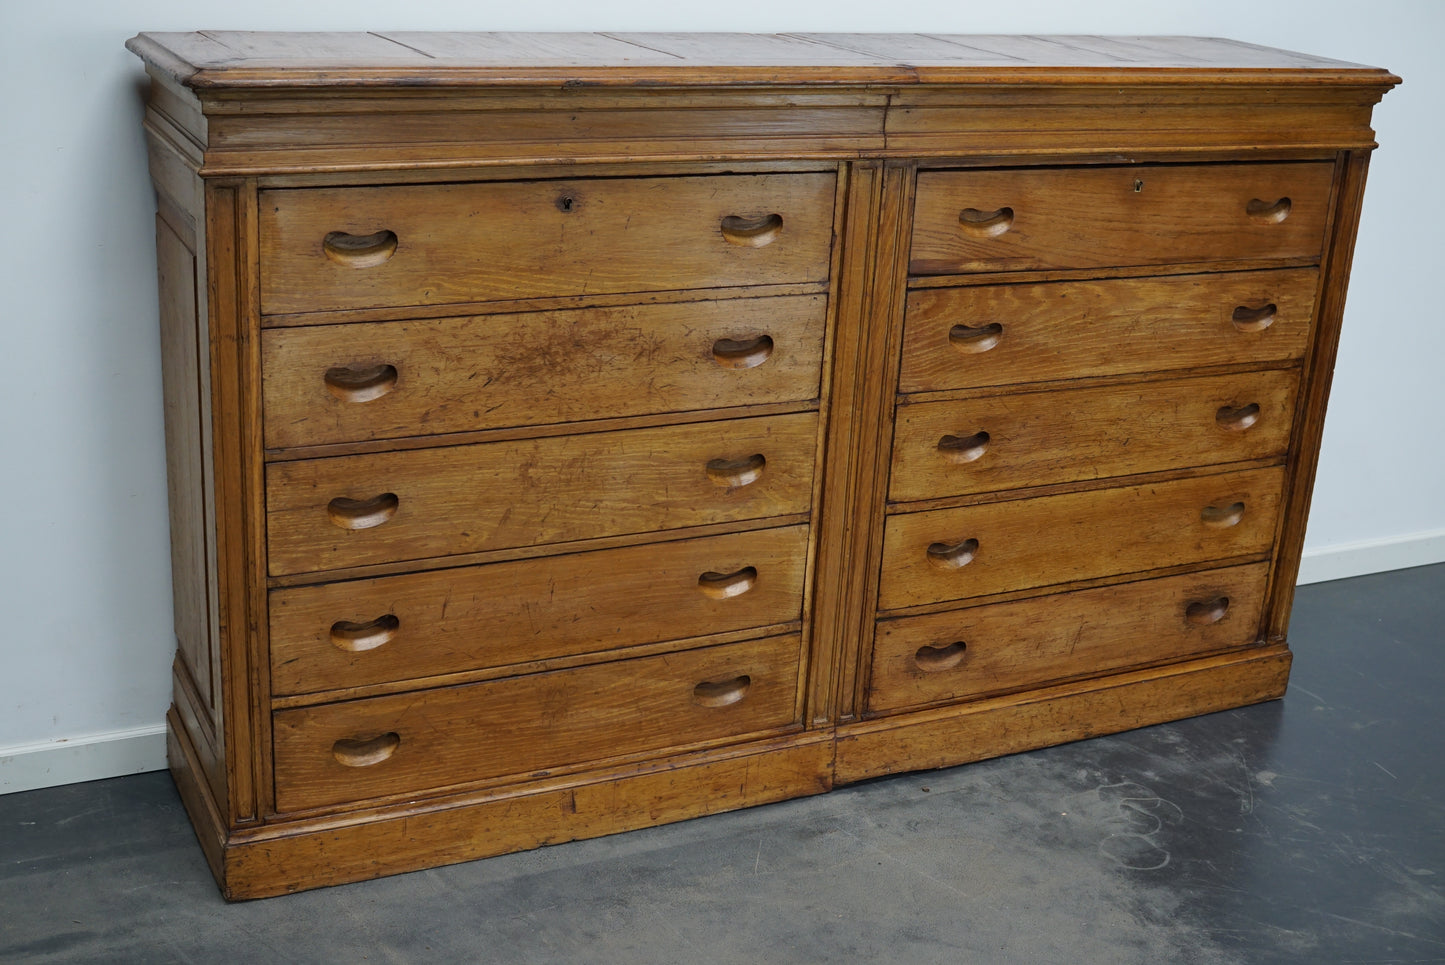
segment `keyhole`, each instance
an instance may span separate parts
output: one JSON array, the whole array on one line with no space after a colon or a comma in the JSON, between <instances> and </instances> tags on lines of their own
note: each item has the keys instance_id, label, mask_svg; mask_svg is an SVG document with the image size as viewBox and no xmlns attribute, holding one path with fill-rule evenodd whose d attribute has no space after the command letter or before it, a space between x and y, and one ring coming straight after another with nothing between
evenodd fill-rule
<instances>
[{"instance_id":1,"label":"keyhole","mask_svg":"<svg viewBox=\"0 0 1445 965\"><path fill-rule=\"evenodd\" d=\"M559 197L556 202L557 208L563 212L570 212L574 209L575 199L571 196L564 195Z\"/></svg>"},{"instance_id":2,"label":"keyhole","mask_svg":"<svg viewBox=\"0 0 1445 965\"><path fill-rule=\"evenodd\" d=\"M1142 192L1143 185L1144 183L1142 179L1136 179L1134 182L1134 192L1138 193Z\"/></svg>"}]
</instances>

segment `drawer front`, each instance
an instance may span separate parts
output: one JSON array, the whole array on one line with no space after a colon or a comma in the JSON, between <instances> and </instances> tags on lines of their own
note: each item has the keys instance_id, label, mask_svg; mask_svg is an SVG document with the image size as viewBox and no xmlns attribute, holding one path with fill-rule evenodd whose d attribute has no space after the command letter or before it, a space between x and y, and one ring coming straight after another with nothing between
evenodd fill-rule
<instances>
[{"instance_id":1,"label":"drawer front","mask_svg":"<svg viewBox=\"0 0 1445 965\"><path fill-rule=\"evenodd\" d=\"M1255 363L1303 358L1313 318L1319 273L1313 268L1145 278L913 290L908 294L900 388L905 393L1039 382L1071 378L1192 369L1210 365Z\"/></svg>"},{"instance_id":2,"label":"drawer front","mask_svg":"<svg viewBox=\"0 0 1445 965\"><path fill-rule=\"evenodd\" d=\"M878 621L867 702L870 712L886 712L925 704L970 698L1246 646L1258 638L1268 566L1262 563L918 616Z\"/></svg>"},{"instance_id":3,"label":"drawer front","mask_svg":"<svg viewBox=\"0 0 1445 965\"><path fill-rule=\"evenodd\" d=\"M266 446L277 448L758 404L810 401L819 398L826 297L798 296L266 330L263 337Z\"/></svg>"},{"instance_id":4,"label":"drawer front","mask_svg":"<svg viewBox=\"0 0 1445 965\"><path fill-rule=\"evenodd\" d=\"M1298 375L1294 369L1149 383L994 396L898 407L889 498L897 502L1283 456L1288 446Z\"/></svg>"},{"instance_id":5,"label":"drawer front","mask_svg":"<svg viewBox=\"0 0 1445 965\"><path fill-rule=\"evenodd\" d=\"M271 686L275 694L300 694L611 650L629 646L788 623L800 619L807 548L806 525L713 537L273 591L270 595Z\"/></svg>"},{"instance_id":6,"label":"drawer front","mask_svg":"<svg viewBox=\"0 0 1445 965\"><path fill-rule=\"evenodd\" d=\"M886 520L879 607L884 610L1264 553L1272 546L1283 481L1283 468L1271 468L1137 486L1108 489L893 516Z\"/></svg>"},{"instance_id":7,"label":"drawer front","mask_svg":"<svg viewBox=\"0 0 1445 965\"><path fill-rule=\"evenodd\" d=\"M814 412L772 417L276 463L266 468L269 571L275 575L413 559L803 513L809 510L818 418Z\"/></svg>"},{"instance_id":8,"label":"drawer front","mask_svg":"<svg viewBox=\"0 0 1445 965\"><path fill-rule=\"evenodd\" d=\"M821 282L828 278L836 175L815 173L269 190L260 199L261 301L265 314L784 283Z\"/></svg>"},{"instance_id":9,"label":"drawer front","mask_svg":"<svg viewBox=\"0 0 1445 965\"><path fill-rule=\"evenodd\" d=\"M509 776L541 776L549 769L753 734L795 724L800 637L792 635L673 654L447 688L276 712L273 717L275 781L278 810L287 811L324 806L394 794L413 794L450 785Z\"/></svg>"},{"instance_id":10,"label":"drawer front","mask_svg":"<svg viewBox=\"0 0 1445 965\"><path fill-rule=\"evenodd\" d=\"M1330 162L1212 165L1136 165L1115 167L922 172L918 178L910 271L918 275L1037 269L1086 268L1284 258L1316 258L1322 249L1333 170Z\"/></svg>"}]
</instances>

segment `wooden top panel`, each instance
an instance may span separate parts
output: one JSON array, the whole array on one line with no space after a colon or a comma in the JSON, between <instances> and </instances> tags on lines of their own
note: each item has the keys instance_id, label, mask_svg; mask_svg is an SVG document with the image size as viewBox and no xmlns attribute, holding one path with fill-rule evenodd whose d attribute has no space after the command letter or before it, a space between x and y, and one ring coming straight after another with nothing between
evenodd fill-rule
<instances>
[{"instance_id":1,"label":"wooden top panel","mask_svg":"<svg viewBox=\"0 0 1445 965\"><path fill-rule=\"evenodd\" d=\"M160 71L193 88L408 86L468 87L483 86L792 85L1054 83L1116 83L1124 69L1134 83L1191 83L1202 79L1297 84L1393 85L1398 79L1376 68L1215 38L884 34L588 33L317 33L204 31L189 33L142 33L126 45Z\"/></svg>"}]
</instances>

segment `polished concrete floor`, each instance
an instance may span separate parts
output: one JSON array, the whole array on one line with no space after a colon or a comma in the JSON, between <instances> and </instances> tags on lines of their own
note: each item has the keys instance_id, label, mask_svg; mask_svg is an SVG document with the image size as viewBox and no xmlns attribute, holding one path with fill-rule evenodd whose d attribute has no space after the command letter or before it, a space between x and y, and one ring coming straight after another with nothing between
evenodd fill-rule
<instances>
[{"instance_id":1,"label":"polished concrete floor","mask_svg":"<svg viewBox=\"0 0 1445 965\"><path fill-rule=\"evenodd\" d=\"M1445 564L1301 588L1291 633L1296 658L1290 694L1282 701L948 770L878 780L817 797L597 840L264 901L227 905L219 898L168 777L158 773L0 797L0 962L489 963L1028 963L1445 963Z\"/></svg>"}]
</instances>

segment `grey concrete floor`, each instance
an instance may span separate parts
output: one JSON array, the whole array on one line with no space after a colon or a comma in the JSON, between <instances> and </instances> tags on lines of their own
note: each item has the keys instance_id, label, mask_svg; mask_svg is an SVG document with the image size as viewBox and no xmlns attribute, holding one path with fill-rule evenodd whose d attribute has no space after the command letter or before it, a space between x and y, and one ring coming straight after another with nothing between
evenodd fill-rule
<instances>
[{"instance_id":1,"label":"grey concrete floor","mask_svg":"<svg viewBox=\"0 0 1445 965\"><path fill-rule=\"evenodd\" d=\"M811 798L659 828L265 901L226 905L215 889L168 776L157 773L0 797L0 962L225 962L748 963L1402 963L1445 962L1445 744L1439 699L1445 684L1445 564L1305 587L1298 594L1291 636L1296 658L1290 693L1281 701L952 769L881 779Z\"/></svg>"}]
</instances>

